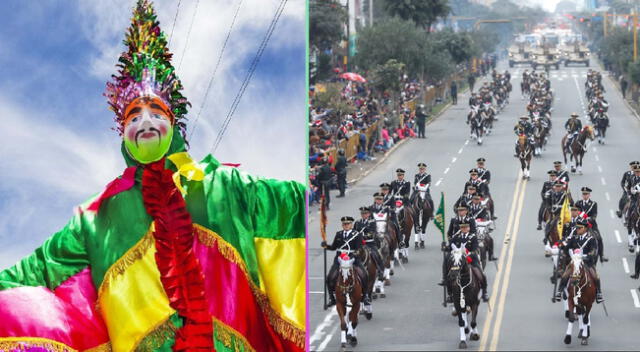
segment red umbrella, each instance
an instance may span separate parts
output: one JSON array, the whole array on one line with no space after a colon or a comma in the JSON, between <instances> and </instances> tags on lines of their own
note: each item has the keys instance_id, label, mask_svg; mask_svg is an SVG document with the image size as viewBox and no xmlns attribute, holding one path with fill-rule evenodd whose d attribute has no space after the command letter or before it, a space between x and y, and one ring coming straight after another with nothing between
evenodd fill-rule
<instances>
[{"instance_id":1,"label":"red umbrella","mask_svg":"<svg viewBox=\"0 0 640 352\"><path fill-rule=\"evenodd\" d=\"M348 72L340 75L340 78L346 79L351 81L355 81L365 83L368 81L365 78L358 74L350 72Z\"/></svg>"}]
</instances>

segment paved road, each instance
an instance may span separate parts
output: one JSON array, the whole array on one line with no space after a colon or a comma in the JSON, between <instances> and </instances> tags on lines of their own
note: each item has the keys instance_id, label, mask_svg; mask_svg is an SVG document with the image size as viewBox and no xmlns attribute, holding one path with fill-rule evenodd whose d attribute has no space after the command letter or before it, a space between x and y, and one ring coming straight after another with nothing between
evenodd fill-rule
<instances>
[{"instance_id":1,"label":"paved road","mask_svg":"<svg viewBox=\"0 0 640 352\"><path fill-rule=\"evenodd\" d=\"M637 117L625 106L619 93L608 78L604 79L610 110L611 127L606 145L591 144L584 162L583 175L571 175L570 187L575 196L584 185L593 188L592 198L599 203L599 225L605 241L605 253L611 260L599 268L609 317L605 316L602 305L595 306L592 315L592 337L588 346L580 346L574 334L574 342L569 348L563 344L566 323L561 303L552 304L550 300L552 288L548 279L551 269L551 261L543 256L542 233L535 230L540 189L554 160L561 160L560 141L563 134L562 126L573 110L584 115L585 100L583 87L587 69L582 67L563 67L558 71L551 71L552 89L556 92L551 140L542 156L533 160L530 181L519 182L519 162L512 156L515 139L512 130L525 105L519 92L520 77L524 68L511 70L514 89L510 104L500 116L493 134L480 147L468 141L468 129L465 120L467 94L459 99L461 105L454 106L429 126L426 140L412 140L400 147L387 160L350 190L345 200L333 203L329 214L329 240L339 228L339 218L344 215L358 216L358 206L370 204L380 182L393 180L395 168L401 167L413 174L418 162L425 161L432 176L432 193L437 202L440 192L445 193L447 218L452 216L452 204L459 195L477 158L483 155L492 174L491 191L496 203L497 227L494 233L500 271L492 265L487 266L492 312L488 311L486 304L481 305L478 322L482 341L469 343L469 349L496 350L556 350L560 349L611 350L637 349L636 334L640 309L636 288L638 283L630 279L628 271L633 269L634 257L626 250L626 231L614 214L620 193L619 181L623 171L628 170L628 162L640 158L637 152L640 123ZM360 320L356 351L425 350L456 349L459 337L457 322L442 305L442 288L436 285L440 278L441 256L439 245L442 237L431 223L428 228L427 249L417 252L411 249L410 262L403 270L398 268L387 291L387 298L374 301L372 321ZM310 214L309 285L310 350L337 350L339 346L339 324L335 309L322 311L323 264L317 218L317 214Z\"/></svg>"}]
</instances>

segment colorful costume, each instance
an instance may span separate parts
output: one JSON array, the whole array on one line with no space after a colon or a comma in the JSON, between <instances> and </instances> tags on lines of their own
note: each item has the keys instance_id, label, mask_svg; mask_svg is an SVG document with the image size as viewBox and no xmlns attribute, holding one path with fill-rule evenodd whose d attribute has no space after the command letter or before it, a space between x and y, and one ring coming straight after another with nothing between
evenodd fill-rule
<instances>
[{"instance_id":1,"label":"colorful costume","mask_svg":"<svg viewBox=\"0 0 640 352\"><path fill-rule=\"evenodd\" d=\"M189 104L180 92L182 87L171 65L164 34L160 32L154 11L147 0L138 0L125 42L129 50L120 56L118 76L108 85L106 93L124 139L122 149L128 168L102 192L78 207L72 220L31 255L0 274L0 350L19 350L38 347L53 351L89 350L94 351L168 350L183 351L303 351L305 341L305 219L304 186L300 183L255 178L235 168L222 165L210 155L197 164L186 153L184 116ZM142 109L147 116L164 117L171 130L161 132L167 139L159 139L160 131L142 129L129 140L126 135L129 120L136 122ZM162 153L158 159L135 149L156 137Z\"/></svg>"}]
</instances>

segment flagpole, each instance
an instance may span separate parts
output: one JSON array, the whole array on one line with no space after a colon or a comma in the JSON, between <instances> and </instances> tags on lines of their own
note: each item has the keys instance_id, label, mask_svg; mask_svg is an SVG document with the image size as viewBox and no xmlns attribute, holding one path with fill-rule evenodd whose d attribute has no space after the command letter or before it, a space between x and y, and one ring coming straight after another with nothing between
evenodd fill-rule
<instances>
[{"instance_id":1,"label":"flagpole","mask_svg":"<svg viewBox=\"0 0 640 352\"><path fill-rule=\"evenodd\" d=\"M323 242L326 243L326 221L327 223L326 214L326 207L324 189L327 185L323 183L320 206L320 231ZM323 305L323 309L327 311L327 284L326 280L327 274L327 250L325 246L323 249L323 263L324 273L323 278L324 282L323 289L323 297L324 301Z\"/></svg>"}]
</instances>

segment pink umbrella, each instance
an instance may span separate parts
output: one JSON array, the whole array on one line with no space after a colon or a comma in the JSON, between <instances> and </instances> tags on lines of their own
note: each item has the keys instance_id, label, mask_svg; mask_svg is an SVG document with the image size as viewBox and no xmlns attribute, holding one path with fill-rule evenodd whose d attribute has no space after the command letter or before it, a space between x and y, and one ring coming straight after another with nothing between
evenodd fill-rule
<instances>
[{"instance_id":1,"label":"pink umbrella","mask_svg":"<svg viewBox=\"0 0 640 352\"><path fill-rule=\"evenodd\" d=\"M339 77L345 79L352 81L363 82L361 83L366 83L367 81L365 78L358 74L350 72L348 72L340 75Z\"/></svg>"}]
</instances>

